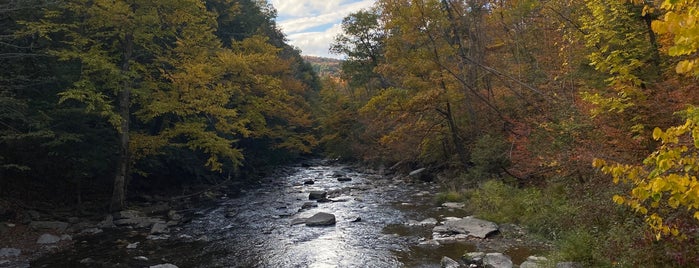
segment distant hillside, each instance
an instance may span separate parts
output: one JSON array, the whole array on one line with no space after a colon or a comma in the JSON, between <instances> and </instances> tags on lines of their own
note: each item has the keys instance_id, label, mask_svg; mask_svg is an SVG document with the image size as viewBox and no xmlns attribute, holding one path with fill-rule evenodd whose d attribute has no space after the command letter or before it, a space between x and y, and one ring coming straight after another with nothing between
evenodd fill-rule
<instances>
[{"instance_id":1,"label":"distant hillside","mask_svg":"<svg viewBox=\"0 0 699 268\"><path fill-rule=\"evenodd\" d=\"M305 60L311 64L314 70L321 77L328 76L339 77L341 72L341 66L342 60L335 59L322 57L310 56L302 56L304 60Z\"/></svg>"}]
</instances>

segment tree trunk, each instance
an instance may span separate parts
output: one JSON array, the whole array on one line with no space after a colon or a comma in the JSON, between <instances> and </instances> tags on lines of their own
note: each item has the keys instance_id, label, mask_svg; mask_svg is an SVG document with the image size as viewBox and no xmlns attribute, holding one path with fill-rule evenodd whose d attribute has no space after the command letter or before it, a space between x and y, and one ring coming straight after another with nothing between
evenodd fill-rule
<instances>
[{"instance_id":1,"label":"tree trunk","mask_svg":"<svg viewBox=\"0 0 699 268\"><path fill-rule=\"evenodd\" d=\"M110 211L118 211L123 209L125 204L126 188L126 182L129 175L130 156L129 151L129 146L130 104L131 82L128 73L130 70L130 60L133 53L133 36L130 34L126 34L122 45L124 47L122 64L121 69L124 76L123 86L118 99L119 112L121 119L121 123L119 131L119 152L116 175L114 181L113 191L110 208Z\"/></svg>"}]
</instances>

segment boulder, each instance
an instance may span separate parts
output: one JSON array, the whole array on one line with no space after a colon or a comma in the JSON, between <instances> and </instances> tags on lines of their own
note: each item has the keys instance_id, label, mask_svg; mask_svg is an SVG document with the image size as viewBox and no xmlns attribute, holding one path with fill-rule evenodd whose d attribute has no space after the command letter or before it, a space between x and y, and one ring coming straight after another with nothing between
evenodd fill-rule
<instances>
[{"instance_id":1,"label":"boulder","mask_svg":"<svg viewBox=\"0 0 699 268\"><path fill-rule=\"evenodd\" d=\"M21 254L21 250L16 248L1 248L0 251L0 258L9 257L16 257L20 255Z\"/></svg>"},{"instance_id":2,"label":"boulder","mask_svg":"<svg viewBox=\"0 0 699 268\"><path fill-rule=\"evenodd\" d=\"M314 180L310 179L305 181L302 183L305 185L313 185L315 183Z\"/></svg>"},{"instance_id":3,"label":"boulder","mask_svg":"<svg viewBox=\"0 0 699 268\"><path fill-rule=\"evenodd\" d=\"M335 215L327 213L321 212L320 212L305 220L307 221L305 221L306 226L328 226L333 225L337 222L336 221Z\"/></svg>"},{"instance_id":4,"label":"boulder","mask_svg":"<svg viewBox=\"0 0 699 268\"><path fill-rule=\"evenodd\" d=\"M311 191L309 194L309 200L322 200L326 199L327 195L327 192L325 191Z\"/></svg>"},{"instance_id":5,"label":"boulder","mask_svg":"<svg viewBox=\"0 0 699 268\"><path fill-rule=\"evenodd\" d=\"M67 229L69 225L67 222L53 221L31 221L29 225L32 229L37 230L49 229L58 231L59 232L63 232Z\"/></svg>"},{"instance_id":6,"label":"boulder","mask_svg":"<svg viewBox=\"0 0 699 268\"><path fill-rule=\"evenodd\" d=\"M460 264L456 261L448 257L444 256L441 260L440 262L440 266L443 268L459 268L460 266Z\"/></svg>"},{"instance_id":7,"label":"boulder","mask_svg":"<svg viewBox=\"0 0 699 268\"><path fill-rule=\"evenodd\" d=\"M485 267L500 268L511 268L513 267L513 263L510 258L510 257L505 255L501 253L487 253L483 259L483 264Z\"/></svg>"},{"instance_id":8,"label":"boulder","mask_svg":"<svg viewBox=\"0 0 699 268\"><path fill-rule=\"evenodd\" d=\"M62 239L60 237L55 235L49 234L42 234L37 240L37 244L53 244L58 242Z\"/></svg>"},{"instance_id":9,"label":"boulder","mask_svg":"<svg viewBox=\"0 0 699 268\"><path fill-rule=\"evenodd\" d=\"M463 234L474 237L479 238L485 238L489 235L495 233L499 230L497 224L487 221L468 216L460 219L454 220L448 220L441 226L436 226L433 230L433 232L440 233L450 233Z\"/></svg>"}]
</instances>

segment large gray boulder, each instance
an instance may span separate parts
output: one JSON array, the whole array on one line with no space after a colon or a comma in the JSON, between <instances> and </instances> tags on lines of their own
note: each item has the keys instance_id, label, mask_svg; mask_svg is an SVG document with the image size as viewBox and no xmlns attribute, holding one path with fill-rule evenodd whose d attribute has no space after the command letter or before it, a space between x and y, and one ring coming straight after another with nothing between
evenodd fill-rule
<instances>
[{"instance_id":1,"label":"large gray boulder","mask_svg":"<svg viewBox=\"0 0 699 268\"><path fill-rule=\"evenodd\" d=\"M336 219L334 215L328 213L320 212L305 220L306 226L326 226L333 225L336 223Z\"/></svg>"},{"instance_id":2,"label":"large gray boulder","mask_svg":"<svg viewBox=\"0 0 699 268\"><path fill-rule=\"evenodd\" d=\"M436 226L433 230L434 233L451 234L455 233L458 234L462 234L478 238L485 238L489 235L497 232L499 229L498 225L492 222L486 221L469 216L459 219L447 220L444 224L440 226Z\"/></svg>"},{"instance_id":3,"label":"large gray boulder","mask_svg":"<svg viewBox=\"0 0 699 268\"><path fill-rule=\"evenodd\" d=\"M505 255L501 253L488 253L484 256L483 261L483 263L485 267L499 268L511 268L513 267L513 263L510 258L510 257Z\"/></svg>"}]
</instances>

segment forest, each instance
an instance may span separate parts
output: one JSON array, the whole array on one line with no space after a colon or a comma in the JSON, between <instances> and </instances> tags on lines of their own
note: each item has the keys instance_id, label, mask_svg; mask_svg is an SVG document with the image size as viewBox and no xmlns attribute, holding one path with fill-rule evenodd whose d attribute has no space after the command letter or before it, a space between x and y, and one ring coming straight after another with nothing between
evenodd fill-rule
<instances>
[{"instance_id":1,"label":"forest","mask_svg":"<svg viewBox=\"0 0 699 268\"><path fill-rule=\"evenodd\" d=\"M0 194L0 206L43 203L72 208L78 213L121 211L136 193L189 193L204 186L252 179L272 166L312 157L338 158L371 167L409 172L424 166L443 190L435 199L465 202L476 215L493 221L519 224L545 240L555 241L555 256L590 266L663 266L690 267L699 265L699 128L699 85L699 0L617 0L595 1L549 0L377 0L374 8L353 13L342 21L342 32L331 45L331 51L345 60L314 68L286 39L275 23L275 8L263 0L80 0L58 1L27 0L0 2Z\"/></svg>"}]
</instances>

